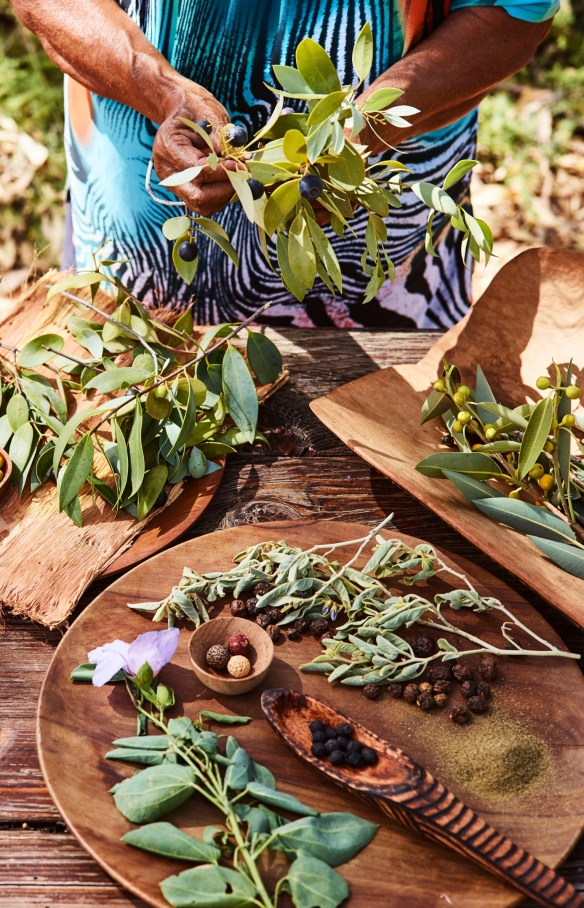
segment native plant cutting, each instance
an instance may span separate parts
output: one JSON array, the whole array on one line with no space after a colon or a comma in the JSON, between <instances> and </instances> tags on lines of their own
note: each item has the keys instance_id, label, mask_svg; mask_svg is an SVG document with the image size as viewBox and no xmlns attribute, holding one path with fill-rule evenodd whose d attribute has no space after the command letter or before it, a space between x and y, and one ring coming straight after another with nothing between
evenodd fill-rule
<instances>
[{"instance_id":1,"label":"native plant cutting","mask_svg":"<svg viewBox=\"0 0 584 908\"><path fill-rule=\"evenodd\" d=\"M189 869L161 880L160 887L165 900L175 908L197 905L218 908L277 908L282 893L288 893L297 908L335 908L350 895L348 883L334 868L350 860L375 837L377 826L350 813L321 813L293 796L277 790L277 782L270 770L254 761L233 735L227 738L223 754L217 733L204 729L205 721L231 726L246 725L250 718L202 711L194 721L188 717L166 719L165 712L174 706L174 691L158 680L161 669L172 659L178 643L179 629L144 633L130 644L118 640L90 651L88 663L74 669L70 678L75 681L89 681L99 688L110 681L124 683L137 713L138 735L115 740L106 758L145 766L115 785L111 791L117 810L135 826L121 838L128 846L186 862ZM199 839L161 818L197 793L216 808L219 825L207 826ZM266 880L266 868L274 864L275 852L284 853L290 863L272 887ZM160 733L147 734L149 723Z\"/></svg>"},{"instance_id":2,"label":"native plant cutting","mask_svg":"<svg viewBox=\"0 0 584 908\"><path fill-rule=\"evenodd\" d=\"M416 469L427 476L451 481L471 503L490 518L526 535L536 547L567 572L584 580L584 420L572 412L572 406L579 401L582 392L574 382L571 362L564 371L553 363L554 381L544 374L537 379L535 386L546 395L537 402L510 408L497 401L480 366L477 366L475 389L463 384L457 366L445 364L443 376L436 381L422 408L421 422L442 419L449 433L442 438L443 444L459 450L433 454L418 463Z\"/></svg>"},{"instance_id":3,"label":"native plant cutting","mask_svg":"<svg viewBox=\"0 0 584 908\"><path fill-rule=\"evenodd\" d=\"M334 233L342 239L346 231L354 233L351 222L363 208L368 214L361 265L368 278L364 302L370 301L387 279L394 279L395 268L385 249L387 230L383 219L402 206L402 193L412 190L429 209L425 244L428 254L435 256L434 239L447 223L464 234L461 253L466 259L467 249L474 260L489 259L494 243L488 225L465 210L446 192L479 162L462 159L451 169L441 187L428 182L405 182L412 173L400 160L372 160L369 148L358 141L366 129L377 136L380 125L411 126L406 117L420 112L409 105L392 106L404 92L394 88L379 88L361 104L358 94L371 71L374 45L370 25L366 22L357 39L352 56L356 85L343 86L333 63L323 47L308 37L296 48L296 67L276 65L272 68L281 88L269 87L279 98L269 122L249 141L245 127L230 124L219 128L207 121L183 121L209 144L208 164L213 170L235 160L238 170L224 170L247 218L257 225L259 242L270 267L274 268L272 239L283 284L301 301L319 277L333 294L342 292L342 276L337 254L317 221L315 207L327 210ZM237 266L238 256L223 228L212 220L187 213L167 220L163 226L164 236L174 242L173 259L175 266L187 284L194 279L199 262L197 237L201 232L219 245ZM171 188L194 180L202 169L202 164L169 176L160 185ZM219 157L209 135L215 128L222 149ZM306 106L304 113L283 105L292 102Z\"/></svg>"},{"instance_id":4,"label":"native plant cutting","mask_svg":"<svg viewBox=\"0 0 584 908\"><path fill-rule=\"evenodd\" d=\"M117 278L108 277L101 269L116 263L95 259L95 271L65 277L49 290L48 298L62 294L80 308L80 315L69 317L66 334L78 344L75 353L64 353L65 336L55 333L36 336L19 349L0 344L0 447L8 450L13 465L12 480L21 495L27 487L33 492L46 482L57 483L60 508L80 527L82 522L80 493L87 485L117 513L122 510L140 519L166 503L169 489L187 477L199 478L219 468L212 459L233 452L238 445L265 439L257 432L258 400L256 384L272 384L281 372L282 359L274 343L249 327L258 312L241 324L221 324L209 329L198 341L193 335L193 317L188 309L169 326L153 317ZM96 290L103 282L117 293L116 307L110 315L95 305ZM244 331L248 335L243 352L231 342ZM91 287L91 300L84 300L69 291Z\"/></svg>"}]
</instances>

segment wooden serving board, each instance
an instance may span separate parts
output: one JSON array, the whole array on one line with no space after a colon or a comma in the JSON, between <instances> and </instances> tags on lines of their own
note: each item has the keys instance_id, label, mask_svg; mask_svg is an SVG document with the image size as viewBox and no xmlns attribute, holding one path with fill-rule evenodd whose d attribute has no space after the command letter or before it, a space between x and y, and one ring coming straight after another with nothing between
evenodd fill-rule
<instances>
[{"instance_id":1,"label":"wooden serving board","mask_svg":"<svg viewBox=\"0 0 584 908\"><path fill-rule=\"evenodd\" d=\"M584 581L570 575L548 560L526 537L492 521L466 500L451 482L422 476L414 467L423 458L446 447L439 445L446 430L441 420L420 426L420 410L433 382L441 372L443 358L459 367L464 381L474 387L477 362L482 367L498 401L510 407L539 400L543 393L535 389L535 378L547 373L552 360L564 368L572 358L574 379L584 389L584 253L535 248L522 253L505 266L463 320L441 337L418 363L391 366L344 385L309 405L318 418L358 455L415 496L496 561L508 569L578 624L584 627Z\"/></svg>"},{"instance_id":2,"label":"wooden serving board","mask_svg":"<svg viewBox=\"0 0 584 908\"><path fill-rule=\"evenodd\" d=\"M253 722L234 731L253 758L269 767L281 788L323 811L351 811L382 825L373 843L341 870L351 885L350 905L356 908L504 908L518 904L522 896L464 859L404 828L327 782L311 767L291 754L264 721L259 697L266 688L285 687L304 692L331 704L406 752L495 827L554 868L565 858L582 830L584 816L584 680L577 664L564 658L500 660L501 679L493 687L493 714L474 718L470 726L455 726L444 711L425 713L401 700L393 700L385 693L378 701L368 701L359 690L329 685L323 676L301 674L297 666L319 654L319 643L311 638L277 644L273 666L260 688L240 697L220 697L203 688L190 667L188 653L189 630L183 629L176 655L161 677L177 691L177 713L195 717L201 708L252 716ZM188 565L204 571L229 568L234 554L255 542L282 539L305 548L317 543L346 541L364 536L371 528L341 522L299 521L230 528L184 543L154 557L116 581L81 614L58 647L43 685L38 712L38 746L42 770L49 790L71 831L104 869L136 895L157 908L166 908L157 883L188 865L134 850L118 840L132 826L119 814L107 789L134 772L135 767L103 759L115 738L135 734L135 713L122 686L73 685L68 679L72 668L85 660L89 649L117 638L128 640L152 627L150 620L128 609L126 603L162 598ZM541 778L510 798L485 794L484 782L469 781L468 767L487 764L489 739L502 731L511 738L521 730L544 743L547 767ZM480 591L502 599L524 623L548 640L562 645L557 635L526 601L486 572L446 555L446 561L468 574ZM193 800L167 816L190 833L200 835L203 826L220 821L217 813L204 802ZM464 609L455 619L493 639L495 625L492 614L464 614ZM424 594L446 589L444 583L434 580ZM484 752L477 748L476 735L482 730ZM355 551L350 547L341 550L343 559ZM419 541L391 532L412 544ZM452 694L449 706L460 701ZM220 604L210 614L221 614Z\"/></svg>"}]
</instances>

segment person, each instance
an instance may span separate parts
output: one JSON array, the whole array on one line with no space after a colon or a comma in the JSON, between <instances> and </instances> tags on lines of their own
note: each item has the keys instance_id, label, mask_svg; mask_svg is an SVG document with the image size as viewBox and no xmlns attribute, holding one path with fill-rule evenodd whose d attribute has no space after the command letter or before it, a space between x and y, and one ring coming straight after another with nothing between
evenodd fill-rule
<instances>
[{"instance_id":1,"label":"person","mask_svg":"<svg viewBox=\"0 0 584 908\"><path fill-rule=\"evenodd\" d=\"M340 239L327 228L343 270L344 294L334 297L320 280L299 304L264 261L255 231L238 204L228 205L233 190L223 170L206 167L194 181L172 191L152 187L165 200L181 198L193 212L218 218L240 255L238 270L214 243L201 237L199 269L192 285L185 285L171 263L172 244L161 235L161 222L181 209L161 206L145 190L145 176L151 157L159 180L204 160L209 148L179 118L245 125L250 136L268 120L277 99L265 83L276 85L271 68L274 63L293 65L296 45L307 35L325 46L346 85L352 82L352 46L364 22L370 21L375 43L374 65L360 102L377 88L389 86L404 90L400 102L419 108L410 128L387 127L380 137L391 146L399 145L400 157L415 173L415 178L440 184L455 161L476 157L477 103L497 84L524 67L548 31L558 0L118 0L13 0L17 15L38 36L50 56L66 74L66 141L76 268L93 269L92 252L109 239L108 259L128 259L115 273L147 304L184 308L191 304L197 324L243 319L269 300L274 303L261 320L273 325L447 328L459 320L470 306L470 271L461 258L461 233L450 228L447 217L436 224L438 259L426 254L423 242L428 211L412 192L405 193L403 209L389 211L387 250L397 269L394 283L387 282L369 304L361 304L367 279L359 264L364 245L365 211L352 221L357 237ZM458 203L469 202L469 175L450 190ZM360 135L377 155L388 149L377 137Z\"/></svg>"}]
</instances>

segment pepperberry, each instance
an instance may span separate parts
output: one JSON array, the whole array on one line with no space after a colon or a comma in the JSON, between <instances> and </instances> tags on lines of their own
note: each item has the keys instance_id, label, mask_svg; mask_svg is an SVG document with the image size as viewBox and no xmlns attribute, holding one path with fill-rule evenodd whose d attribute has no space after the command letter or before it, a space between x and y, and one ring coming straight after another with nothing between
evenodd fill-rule
<instances>
[{"instance_id":1,"label":"pepperberry","mask_svg":"<svg viewBox=\"0 0 584 908\"><path fill-rule=\"evenodd\" d=\"M438 708L444 706L447 702L448 698L446 693L438 693L433 695L434 703Z\"/></svg>"},{"instance_id":2,"label":"pepperberry","mask_svg":"<svg viewBox=\"0 0 584 908\"><path fill-rule=\"evenodd\" d=\"M521 497L521 490L521 488L514 489L510 492L508 497L512 499L520 499Z\"/></svg>"},{"instance_id":3,"label":"pepperberry","mask_svg":"<svg viewBox=\"0 0 584 908\"><path fill-rule=\"evenodd\" d=\"M264 195L265 191L264 184L259 180L253 178L248 181L248 186L251 192L253 200L258 200Z\"/></svg>"},{"instance_id":4,"label":"pepperberry","mask_svg":"<svg viewBox=\"0 0 584 908\"><path fill-rule=\"evenodd\" d=\"M323 188L323 182L319 176L312 174L308 174L301 179L299 185L299 192L302 197L312 201L317 199L322 194Z\"/></svg>"},{"instance_id":5,"label":"pepperberry","mask_svg":"<svg viewBox=\"0 0 584 908\"><path fill-rule=\"evenodd\" d=\"M485 430L485 437L489 440L494 440L498 434L496 429L493 427L491 427Z\"/></svg>"},{"instance_id":6,"label":"pepperberry","mask_svg":"<svg viewBox=\"0 0 584 908\"><path fill-rule=\"evenodd\" d=\"M476 683L472 680L466 680L462 682L461 689L462 696L468 699L476 695L477 691L477 687Z\"/></svg>"},{"instance_id":7,"label":"pepperberry","mask_svg":"<svg viewBox=\"0 0 584 908\"><path fill-rule=\"evenodd\" d=\"M339 750L336 750L331 753L329 758L332 765L342 765L345 761L345 755L343 751Z\"/></svg>"},{"instance_id":8,"label":"pepperberry","mask_svg":"<svg viewBox=\"0 0 584 908\"><path fill-rule=\"evenodd\" d=\"M329 627L329 622L324 618L322 619L316 619L310 622L309 627L311 634L316 637L320 637L328 631Z\"/></svg>"},{"instance_id":9,"label":"pepperberry","mask_svg":"<svg viewBox=\"0 0 584 908\"><path fill-rule=\"evenodd\" d=\"M550 379L546 376L541 376L536 379L535 386L540 390L546 390L550 388L551 384Z\"/></svg>"},{"instance_id":10,"label":"pepperberry","mask_svg":"<svg viewBox=\"0 0 584 908\"><path fill-rule=\"evenodd\" d=\"M461 663L457 663L457 664L453 666L452 672L455 678L459 681L472 680L472 671L469 666Z\"/></svg>"},{"instance_id":11,"label":"pepperberry","mask_svg":"<svg viewBox=\"0 0 584 908\"><path fill-rule=\"evenodd\" d=\"M312 720L309 725L309 730L312 732L319 732L325 730L325 726L323 722L319 720Z\"/></svg>"},{"instance_id":12,"label":"pepperberry","mask_svg":"<svg viewBox=\"0 0 584 908\"><path fill-rule=\"evenodd\" d=\"M327 740L336 737L337 733L336 729L331 727L325 727L325 733L327 737Z\"/></svg>"},{"instance_id":13,"label":"pepperberry","mask_svg":"<svg viewBox=\"0 0 584 908\"><path fill-rule=\"evenodd\" d=\"M539 486L545 491L549 491L554 487L555 483L554 477L549 474L543 474L538 481Z\"/></svg>"},{"instance_id":14,"label":"pepperberry","mask_svg":"<svg viewBox=\"0 0 584 908\"><path fill-rule=\"evenodd\" d=\"M456 706L451 710L450 717L456 724L465 724L471 719L471 715L468 709L464 707L460 706Z\"/></svg>"},{"instance_id":15,"label":"pepperberry","mask_svg":"<svg viewBox=\"0 0 584 908\"><path fill-rule=\"evenodd\" d=\"M478 669L479 673L484 680L492 682L496 679L498 671L496 661L494 657L486 654L480 661Z\"/></svg>"},{"instance_id":16,"label":"pepperberry","mask_svg":"<svg viewBox=\"0 0 584 908\"><path fill-rule=\"evenodd\" d=\"M565 394L567 398L571 400L575 400L579 398L581 394L580 388L575 385L571 385L566 388Z\"/></svg>"},{"instance_id":17,"label":"pepperberry","mask_svg":"<svg viewBox=\"0 0 584 908\"><path fill-rule=\"evenodd\" d=\"M421 684L420 682L418 689L419 693L421 693L432 690L432 685L428 682L422 682Z\"/></svg>"},{"instance_id":18,"label":"pepperberry","mask_svg":"<svg viewBox=\"0 0 584 908\"><path fill-rule=\"evenodd\" d=\"M265 609L265 612L270 618L273 622L277 622L282 619L282 615L281 610L270 606Z\"/></svg>"},{"instance_id":19,"label":"pepperberry","mask_svg":"<svg viewBox=\"0 0 584 908\"><path fill-rule=\"evenodd\" d=\"M246 145L248 141L248 133L245 126L232 124L225 133L225 137L230 144L235 147L241 147Z\"/></svg>"},{"instance_id":20,"label":"pepperberry","mask_svg":"<svg viewBox=\"0 0 584 908\"><path fill-rule=\"evenodd\" d=\"M364 686L363 691L364 694L367 699L374 700L378 698L381 693L381 687L377 685L373 684L368 684Z\"/></svg>"},{"instance_id":21,"label":"pepperberry","mask_svg":"<svg viewBox=\"0 0 584 908\"><path fill-rule=\"evenodd\" d=\"M465 399L470 396L471 392L470 388L468 386L464 385L460 385L457 390L457 394L458 393L462 394L465 398Z\"/></svg>"},{"instance_id":22,"label":"pepperberry","mask_svg":"<svg viewBox=\"0 0 584 908\"><path fill-rule=\"evenodd\" d=\"M252 619L257 616L259 611L257 607L257 598L251 597L246 601L246 606L248 614Z\"/></svg>"},{"instance_id":23,"label":"pepperberry","mask_svg":"<svg viewBox=\"0 0 584 908\"><path fill-rule=\"evenodd\" d=\"M345 755L345 763L353 768L358 768L362 766L365 761L363 756L363 752L359 750L353 750Z\"/></svg>"},{"instance_id":24,"label":"pepperberry","mask_svg":"<svg viewBox=\"0 0 584 908\"><path fill-rule=\"evenodd\" d=\"M403 694L403 688L401 683L397 682L389 685L388 689L391 697L395 699L401 698Z\"/></svg>"},{"instance_id":25,"label":"pepperberry","mask_svg":"<svg viewBox=\"0 0 584 908\"><path fill-rule=\"evenodd\" d=\"M314 742L311 747L311 751L313 755L319 758L326 758L327 754L324 744L320 742Z\"/></svg>"},{"instance_id":26,"label":"pepperberry","mask_svg":"<svg viewBox=\"0 0 584 908\"><path fill-rule=\"evenodd\" d=\"M254 595L259 598L269 592L272 588L270 584L265 582L258 582L253 588Z\"/></svg>"},{"instance_id":27,"label":"pepperberry","mask_svg":"<svg viewBox=\"0 0 584 908\"><path fill-rule=\"evenodd\" d=\"M361 754L363 761L366 765L374 765L377 763L378 759L377 753L372 748L368 747L363 747Z\"/></svg>"},{"instance_id":28,"label":"pepperberry","mask_svg":"<svg viewBox=\"0 0 584 908\"><path fill-rule=\"evenodd\" d=\"M277 624L272 624L267 627L267 632L273 642L277 642L281 638L282 634L281 630Z\"/></svg>"},{"instance_id":29,"label":"pepperberry","mask_svg":"<svg viewBox=\"0 0 584 908\"><path fill-rule=\"evenodd\" d=\"M485 682L481 682L477 684L477 694L485 698L489 700L491 692L489 684Z\"/></svg>"},{"instance_id":30,"label":"pepperberry","mask_svg":"<svg viewBox=\"0 0 584 908\"><path fill-rule=\"evenodd\" d=\"M339 735L343 736L348 738L352 736L353 732L353 727L348 723L340 723L337 730Z\"/></svg>"},{"instance_id":31,"label":"pepperberry","mask_svg":"<svg viewBox=\"0 0 584 908\"><path fill-rule=\"evenodd\" d=\"M550 453L554 451L554 444L551 440L547 440L544 445L543 449L545 453Z\"/></svg>"},{"instance_id":32,"label":"pepperberry","mask_svg":"<svg viewBox=\"0 0 584 908\"><path fill-rule=\"evenodd\" d=\"M337 745L340 750L346 751L349 743L349 738L343 736L339 736L336 740Z\"/></svg>"},{"instance_id":33,"label":"pepperberry","mask_svg":"<svg viewBox=\"0 0 584 908\"><path fill-rule=\"evenodd\" d=\"M416 700L417 706L424 710L428 711L432 709L434 705L434 699L431 691L424 691L420 693Z\"/></svg>"},{"instance_id":34,"label":"pepperberry","mask_svg":"<svg viewBox=\"0 0 584 908\"><path fill-rule=\"evenodd\" d=\"M200 119L196 121L196 124L208 134L212 132L213 128L212 124L206 119Z\"/></svg>"},{"instance_id":35,"label":"pepperberry","mask_svg":"<svg viewBox=\"0 0 584 908\"><path fill-rule=\"evenodd\" d=\"M301 634L307 632L310 626L311 622L309 618L299 618L294 622L294 626L297 631Z\"/></svg>"},{"instance_id":36,"label":"pepperberry","mask_svg":"<svg viewBox=\"0 0 584 908\"><path fill-rule=\"evenodd\" d=\"M325 739L325 734L324 730L320 731L315 731L312 735L312 739L313 743L323 743L324 745Z\"/></svg>"},{"instance_id":37,"label":"pepperberry","mask_svg":"<svg viewBox=\"0 0 584 908\"><path fill-rule=\"evenodd\" d=\"M185 262L193 262L198 258L199 252L197 244L194 240L185 240L178 246L178 257Z\"/></svg>"},{"instance_id":38,"label":"pepperberry","mask_svg":"<svg viewBox=\"0 0 584 908\"><path fill-rule=\"evenodd\" d=\"M488 707L488 703L486 699L479 695L471 697L468 701L468 706L471 711L477 713L483 713L487 711Z\"/></svg>"},{"instance_id":39,"label":"pepperberry","mask_svg":"<svg viewBox=\"0 0 584 908\"><path fill-rule=\"evenodd\" d=\"M406 701L410 703L415 703L418 696L418 685L414 683L410 683L405 686L403 693L403 696Z\"/></svg>"},{"instance_id":40,"label":"pepperberry","mask_svg":"<svg viewBox=\"0 0 584 908\"><path fill-rule=\"evenodd\" d=\"M327 753L331 754L334 751L342 748L339 748L338 739L336 737L332 737L325 741L324 745Z\"/></svg>"},{"instance_id":41,"label":"pepperberry","mask_svg":"<svg viewBox=\"0 0 584 908\"><path fill-rule=\"evenodd\" d=\"M464 394L460 392L460 390L453 395L453 400L456 405L460 407L461 406L465 403L466 398Z\"/></svg>"},{"instance_id":42,"label":"pepperberry","mask_svg":"<svg viewBox=\"0 0 584 908\"><path fill-rule=\"evenodd\" d=\"M436 651L436 643L433 637L426 633L420 633L411 638L410 645L415 655L419 657L427 657L433 655Z\"/></svg>"},{"instance_id":43,"label":"pepperberry","mask_svg":"<svg viewBox=\"0 0 584 908\"><path fill-rule=\"evenodd\" d=\"M235 617L245 618L248 614L248 610L244 600L236 599L231 602L230 607L231 614Z\"/></svg>"},{"instance_id":44,"label":"pepperberry","mask_svg":"<svg viewBox=\"0 0 584 908\"><path fill-rule=\"evenodd\" d=\"M265 629L272 624L272 620L268 615L264 613L259 613L256 618L256 624Z\"/></svg>"},{"instance_id":45,"label":"pepperberry","mask_svg":"<svg viewBox=\"0 0 584 908\"><path fill-rule=\"evenodd\" d=\"M443 662L439 664L431 667L428 673L429 680L432 682L445 681L449 681L452 676L452 666L448 663Z\"/></svg>"},{"instance_id":46,"label":"pepperberry","mask_svg":"<svg viewBox=\"0 0 584 908\"><path fill-rule=\"evenodd\" d=\"M451 688L451 681L447 680L437 680L434 684L432 689L435 694L446 694L450 692Z\"/></svg>"},{"instance_id":47,"label":"pepperberry","mask_svg":"<svg viewBox=\"0 0 584 908\"><path fill-rule=\"evenodd\" d=\"M154 510L162 507L167 503L168 499L168 493L163 489L159 494L154 504Z\"/></svg>"},{"instance_id":48,"label":"pepperberry","mask_svg":"<svg viewBox=\"0 0 584 908\"><path fill-rule=\"evenodd\" d=\"M361 743L355 740L351 740L348 744L346 749L348 753L356 750L361 752L362 748L362 747Z\"/></svg>"},{"instance_id":49,"label":"pepperberry","mask_svg":"<svg viewBox=\"0 0 584 908\"><path fill-rule=\"evenodd\" d=\"M469 411L463 410L458 413L458 422L464 425L470 422L472 418L472 414Z\"/></svg>"},{"instance_id":50,"label":"pepperberry","mask_svg":"<svg viewBox=\"0 0 584 908\"><path fill-rule=\"evenodd\" d=\"M544 468L541 464L537 463L529 470L529 476L534 479L538 479L545 473Z\"/></svg>"}]
</instances>

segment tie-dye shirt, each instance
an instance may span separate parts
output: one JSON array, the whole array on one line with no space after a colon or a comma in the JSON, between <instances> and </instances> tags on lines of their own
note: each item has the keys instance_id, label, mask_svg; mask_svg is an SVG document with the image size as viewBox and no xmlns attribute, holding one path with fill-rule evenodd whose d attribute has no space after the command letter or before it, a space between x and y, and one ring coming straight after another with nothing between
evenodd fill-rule
<instances>
[{"instance_id":1,"label":"tie-dye shirt","mask_svg":"<svg viewBox=\"0 0 584 908\"><path fill-rule=\"evenodd\" d=\"M76 263L78 269L92 268L91 253L107 239L113 241L107 252L109 258L131 259L116 272L144 302L183 308L191 303L198 324L245 318L265 301L274 301L263 321L304 326L417 326L421 328L447 328L462 317L470 304L470 269L464 267L460 253L461 235L450 228L448 218L434 223L439 259L426 256L423 242L428 209L410 192L405 195L403 208L389 213L387 251L398 269L394 284L386 283L371 303L361 305L367 280L360 265L367 214L361 211L353 222L358 238L340 239L328 230L343 270L343 295L334 297L320 280L300 304L267 266L257 241L256 228L247 221L239 205L227 205L216 217L231 237L241 259L237 270L216 245L202 237L199 270L192 285L187 286L172 268L171 244L162 237L161 225L172 210L156 203L145 190L145 179L157 126L130 108L92 94L68 78L66 85L67 128L66 135ZM308 35L326 47L346 85L352 82L351 49L364 22L371 22L376 51L370 80L375 79L436 28L451 10L466 6L503 6L512 16L538 22L555 14L555 0L349 0L119 0L121 6L177 71L207 88L227 109L233 122L245 124L250 135L266 123L276 99L264 82L273 83L272 64L293 64L296 45ZM475 111L445 128L404 142L399 153L420 179L440 183L456 160L475 156L477 115ZM458 201L468 202L468 178L457 184ZM159 196L177 201L170 192L158 189Z\"/></svg>"}]
</instances>

